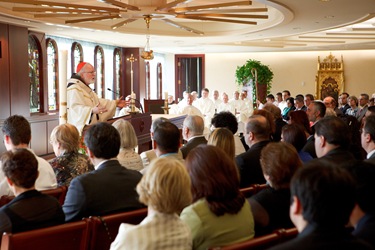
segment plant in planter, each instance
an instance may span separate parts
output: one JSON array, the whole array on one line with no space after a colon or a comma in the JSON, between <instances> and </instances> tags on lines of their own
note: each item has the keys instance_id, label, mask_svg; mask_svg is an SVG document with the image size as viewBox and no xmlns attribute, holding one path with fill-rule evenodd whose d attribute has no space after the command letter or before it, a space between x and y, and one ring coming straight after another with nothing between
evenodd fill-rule
<instances>
[{"instance_id":1,"label":"plant in planter","mask_svg":"<svg viewBox=\"0 0 375 250\"><path fill-rule=\"evenodd\" d=\"M272 85L273 73L269 67L265 65L258 61L250 59L242 66L238 66L235 74L236 78L236 82L240 87L245 86L249 84L252 88L253 91L252 96L254 101L257 99L264 103L266 96L270 91ZM253 69L256 69L257 75L257 80L256 77Z\"/></svg>"}]
</instances>

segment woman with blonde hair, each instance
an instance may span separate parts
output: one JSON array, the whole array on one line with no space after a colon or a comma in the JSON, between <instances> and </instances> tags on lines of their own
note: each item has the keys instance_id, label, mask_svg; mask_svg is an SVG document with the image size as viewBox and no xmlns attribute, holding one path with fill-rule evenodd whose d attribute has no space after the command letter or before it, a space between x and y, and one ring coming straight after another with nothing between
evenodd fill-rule
<instances>
[{"instance_id":1,"label":"woman with blonde hair","mask_svg":"<svg viewBox=\"0 0 375 250\"><path fill-rule=\"evenodd\" d=\"M226 128L217 128L213 130L209 136L209 138L207 144L210 145L216 146L224 150L231 159L235 159L235 144L233 135L231 131Z\"/></svg>"},{"instance_id":2,"label":"woman with blonde hair","mask_svg":"<svg viewBox=\"0 0 375 250\"><path fill-rule=\"evenodd\" d=\"M190 229L178 216L184 207L188 206L192 200L192 196L190 191L191 183L190 178L184 165L178 160L170 158L159 158L151 162L147 171L138 184L136 189L139 195L139 200L143 203L148 206L148 216L138 225L133 225L124 223L120 225L119 232L115 240L111 245L111 250L122 249L135 249L139 250L146 249L161 249L165 250L192 249L192 241Z\"/></svg>"},{"instance_id":3,"label":"woman with blonde hair","mask_svg":"<svg viewBox=\"0 0 375 250\"><path fill-rule=\"evenodd\" d=\"M67 123L68 124L62 124L54 128L51 133L50 138L50 142L52 145L56 157L49 162L53 168L58 182L58 186L69 186L72 179L80 175L90 171L94 170L94 167L90 160L88 156L85 155L78 152L79 146L79 132L75 126Z\"/></svg>"},{"instance_id":4,"label":"woman with blonde hair","mask_svg":"<svg viewBox=\"0 0 375 250\"><path fill-rule=\"evenodd\" d=\"M121 165L129 169L137 170L139 171L143 169L143 165L142 160L139 154L133 150L138 146L138 142L136 134L134 129L131 123L123 119L119 119L112 124L116 129L119 133L121 138L121 144L120 151L117 158Z\"/></svg>"}]
</instances>

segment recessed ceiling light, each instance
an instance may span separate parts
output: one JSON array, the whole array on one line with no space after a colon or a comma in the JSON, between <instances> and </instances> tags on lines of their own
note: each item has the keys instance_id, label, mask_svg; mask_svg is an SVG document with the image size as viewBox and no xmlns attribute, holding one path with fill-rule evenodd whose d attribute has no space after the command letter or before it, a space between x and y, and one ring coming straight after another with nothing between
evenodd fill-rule
<instances>
[{"instance_id":1,"label":"recessed ceiling light","mask_svg":"<svg viewBox=\"0 0 375 250\"><path fill-rule=\"evenodd\" d=\"M327 15L329 16L325 16L324 18L329 19L331 19L335 17L332 15Z\"/></svg>"},{"instance_id":2,"label":"recessed ceiling light","mask_svg":"<svg viewBox=\"0 0 375 250\"><path fill-rule=\"evenodd\" d=\"M321 2L329 2L331 0L318 0Z\"/></svg>"}]
</instances>

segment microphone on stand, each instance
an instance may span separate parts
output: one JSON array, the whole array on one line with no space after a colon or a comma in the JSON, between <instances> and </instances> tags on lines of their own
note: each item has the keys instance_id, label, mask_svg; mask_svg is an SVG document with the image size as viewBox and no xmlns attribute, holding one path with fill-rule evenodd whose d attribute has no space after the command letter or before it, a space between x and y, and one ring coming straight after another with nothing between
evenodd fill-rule
<instances>
[{"instance_id":1,"label":"microphone on stand","mask_svg":"<svg viewBox=\"0 0 375 250\"><path fill-rule=\"evenodd\" d=\"M107 88L107 90L115 94L116 94L117 98L118 96L119 98L120 94L116 92L109 88Z\"/></svg>"},{"instance_id":2,"label":"microphone on stand","mask_svg":"<svg viewBox=\"0 0 375 250\"><path fill-rule=\"evenodd\" d=\"M143 107L140 101L136 99L132 98L131 98L130 94L127 98L126 96L126 99L130 99L131 101L131 99L137 102L138 103L142 113L144 113ZM118 96L120 96L120 94L116 92L109 88L107 88L107 90L114 93Z\"/></svg>"}]
</instances>

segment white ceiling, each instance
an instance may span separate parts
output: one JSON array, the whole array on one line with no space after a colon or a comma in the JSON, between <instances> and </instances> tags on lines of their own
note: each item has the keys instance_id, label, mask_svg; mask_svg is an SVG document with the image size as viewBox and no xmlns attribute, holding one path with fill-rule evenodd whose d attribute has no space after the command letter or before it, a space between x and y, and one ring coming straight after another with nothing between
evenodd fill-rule
<instances>
[{"instance_id":1,"label":"white ceiling","mask_svg":"<svg viewBox=\"0 0 375 250\"><path fill-rule=\"evenodd\" d=\"M120 2L139 6L142 11L131 11L98 1L92 0L69 1L57 0L49 0L49 2L86 5L121 9L121 18L108 20L65 24L66 20L81 19L77 15L73 14L68 17L34 17L35 10L17 10L16 7L27 7L40 8L44 6L22 4L15 0L0 0L0 21L20 25L27 26L32 30L43 32L49 35L68 37L73 39L84 40L124 47L145 47L147 30L142 15L147 14L155 15L150 24L150 45L154 52L180 53L241 52L266 51L292 51L325 50L366 49L375 49L375 0L290 0L270 1L264 0L252 1L252 6L235 6L210 10L212 13L228 9L241 11L240 14L268 14L268 19L246 19L246 21L256 21L256 25L186 19L177 18L174 14L155 12L156 8L176 0L116 0ZM185 1L175 7L186 7L238 2L240 0L191 0ZM160 15L178 24L205 33L200 35L172 26L159 19ZM136 18L137 20L126 25L113 30L111 26L129 18ZM250 8L268 8L267 12L259 13L245 12ZM32 4L39 0L21 0Z\"/></svg>"}]
</instances>

